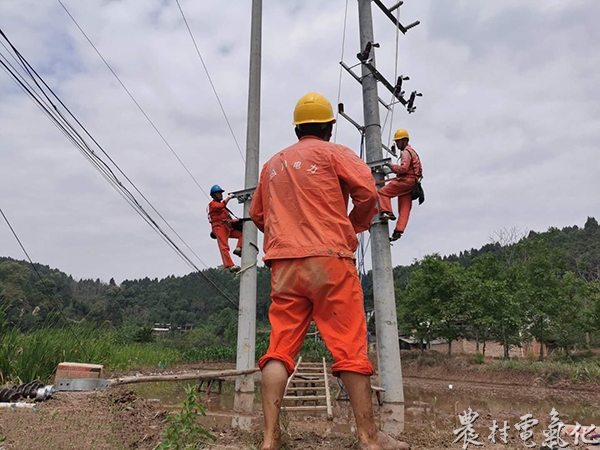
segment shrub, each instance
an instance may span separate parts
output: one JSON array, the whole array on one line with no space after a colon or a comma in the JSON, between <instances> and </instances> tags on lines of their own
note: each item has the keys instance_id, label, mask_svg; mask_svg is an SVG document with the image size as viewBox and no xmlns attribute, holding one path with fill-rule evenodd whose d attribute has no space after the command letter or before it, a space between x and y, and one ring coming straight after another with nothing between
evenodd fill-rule
<instances>
[{"instance_id":1,"label":"shrub","mask_svg":"<svg viewBox=\"0 0 600 450\"><path fill-rule=\"evenodd\" d=\"M153 334L153 329L150 327L141 327L136 330L133 336L133 341L137 343L150 343L155 341L155 338Z\"/></svg>"},{"instance_id":2,"label":"shrub","mask_svg":"<svg viewBox=\"0 0 600 450\"><path fill-rule=\"evenodd\" d=\"M206 430L197 425L197 420L200 415L205 416L206 408L198 402L198 394L194 385L185 387L186 399L180 406L181 410L175 414L172 410L166 417L163 422L170 425L163 432L163 441L156 448L156 450L182 450L190 448L197 448L198 443L209 440L216 441L216 437Z\"/></svg>"},{"instance_id":3,"label":"shrub","mask_svg":"<svg viewBox=\"0 0 600 450\"><path fill-rule=\"evenodd\" d=\"M485 360L485 359L484 355L480 352L476 352L473 356L473 361L474 359L475 364L484 364Z\"/></svg>"}]
</instances>

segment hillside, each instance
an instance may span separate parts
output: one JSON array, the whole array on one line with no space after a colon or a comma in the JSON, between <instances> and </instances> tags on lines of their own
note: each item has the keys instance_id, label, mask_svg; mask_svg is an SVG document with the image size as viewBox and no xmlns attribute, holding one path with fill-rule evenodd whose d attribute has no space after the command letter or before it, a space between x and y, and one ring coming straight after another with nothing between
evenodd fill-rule
<instances>
[{"instance_id":1,"label":"hillside","mask_svg":"<svg viewBox=\"0 0 600 450\"><path fill-rule=\"evenodd\" d=\"M109 320L115 327L125 323L140 325L151 325L156 322L167 322L174 325L192 323L196 326L226 320L236 320L235 308L239 290L239 281L228 272L215 269L204 270L202 276L194 273L180 277L171 276L163 279L152 279L126 280L118 286L112 280L108 283L90 279L76 281L69 275L41 264L34 265L44 281L41 281L27 262L0 256L0 299L8 322L26 330L42 323L57 323L64 319L56 312L60 311L69 320L90 322L99 325ZM600 279L600 227L595 218L590 217L582 228L576 226L560 229L552 228L545 232L531 232L519 242L540 240L564 254L566 267L561 271L570 271L583 280L592 281ZM518 242L497 242L441 258L446 263L458 263L467 269L476 258L485 254L499 255L515 251ZM270 291L270 274L268 268L258 267L258 294L257 317L259 323L267 323ZM411 274L420 267L420 262L407 266L394 267L394 278L398 292L406 288L411 278ZM370 273L365 288L367 307L373 305ZM212 284L216 284L228 299L215 289ZM208 283L204 277L208 277L213 283Z\"/></svg>"}]
</instances>

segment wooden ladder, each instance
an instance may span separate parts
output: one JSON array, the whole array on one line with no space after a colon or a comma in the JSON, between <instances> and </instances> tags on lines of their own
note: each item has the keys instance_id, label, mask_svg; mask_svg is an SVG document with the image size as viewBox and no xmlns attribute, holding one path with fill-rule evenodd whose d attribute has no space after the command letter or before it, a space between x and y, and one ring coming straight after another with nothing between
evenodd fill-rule
<instances>
[{"instance_id":1,"label":"wooden ladder","mask_svg":"<svg viewBox=\"0 0 600 450\"><path fill-rule=\"evenodd\" d=\"M305 412L326 411L328 420L333 420L332 403L326 362L324 357L321 363L314 363L302 362L302 357L300 357L291 376L288 379L285 390L283 407L284 411L299 412Z\"/></svg>"}]
</instances>

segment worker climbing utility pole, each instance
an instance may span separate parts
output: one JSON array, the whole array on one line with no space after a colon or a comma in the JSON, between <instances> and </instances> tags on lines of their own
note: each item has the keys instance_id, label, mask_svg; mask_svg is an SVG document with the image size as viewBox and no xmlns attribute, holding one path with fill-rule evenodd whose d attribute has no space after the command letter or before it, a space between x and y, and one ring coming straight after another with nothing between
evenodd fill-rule
<instances>
[{"instance_id":1,"label":"worker climbing utility pole","mask_svg":"<svg viewBox=\"0 0 600 450\"><path fill-rule=\"evenodd\" d=\"M372 242L371 248L375 315L378 359L378 371L381 385L385 390L383 398L385 402L396 403L404 403L403 385L398 335L398 329L388 224L376 218L370 230ZM362 80L365 140L367 163L382 160L383 156L378 98L377 80L367 66L362 64ZM374 43L373 26L371 6L371 0L358 0L360 37L361 49L365 49L369 43ZM372 58L371 65L375 67L374 47L369 54ZM376 181L383 180L383 175L375 172Z\"/></svg>"},{"instance_id":2,"label":"worker climbing utility pole","mask_svg":"<svg viewBox=\"0 0 600 450\"><path fill-rule=\"evenodd\" d=\"M237 353L236 370L253 369L256 365L255 354L256 326L257 260L258 251L257 242L257 229L253 221L246 221L243 228L242 267L240 278ZM245 189L252 189L257 186L259 177L260 110L261 82L261 48L262 26L262 0L253 0L252 7L250 60L246 158ZM236 380L234 406L235 411L251 413L254 399L254 375L240 375ZM244 202L244 217L249 217L249 210L252 196L247 195Z\"/></svg>"}]
</instances>

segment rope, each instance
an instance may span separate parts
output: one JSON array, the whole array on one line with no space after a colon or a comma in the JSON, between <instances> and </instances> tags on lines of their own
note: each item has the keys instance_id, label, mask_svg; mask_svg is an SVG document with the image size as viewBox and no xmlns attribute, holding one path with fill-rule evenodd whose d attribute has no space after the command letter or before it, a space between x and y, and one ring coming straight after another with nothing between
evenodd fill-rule
<instances>
[{"instance_id":1,"label":"rope","mask_svg":"<svg viewBox=\"0 0 600 450\"><path fill-rule=\"evenodd\" d=\"M391 138L393 127L393 123L395 108L396 103L398 103L396 97L392 94L390 102L391 108L391 113L389 108L387 111L386 116L381 130L382 136L384 132L388 119L391 115L388 138L387 142L387 146L390 147L391 143ZM396 27L395 50L395 65L394 80L397 81L398 75L398 65L399 43L399 29L400 28ZM396 19L398 23L399 21L400 8L396 8Z\"/></svg>"},{"instance_id":2,"label":"rope","mask_svg":"<svg viewBox=\"0 0 600 450\"><path fill-rule=\"evenodd\" d=\"M179 0L175 0L192 41L203 67L218 103L234 141L240 155L245 164L245 159L232 127L229 120L222 103L203 58L187 20L183 10L180 4Z\"/></svg>"},{"instance_id":3,"label":"rope","mask_svg":"<svg viewBox=\"0 0 600 450\"><path fill-rule=\"evenodd\" d=\"M394 66L395 70L394 75L394 80L397 80L398 76L398 64L399 42L399 27L396 27L395 52L395 62ZM387 144L389 148L391 144L391 140L393 125L395 106L396 102L393 101L396 98L393 98L392 101L392 107L390 124ZM396 8L396 18L398 24L399 22L399 14L401 8Z\"/></svg>"},{"instance_id":4,"label":"rope","mask_svg":"<svg viewBox=\"0 0 600 450\"><path fill-rule=\"evenodd\" d=\"M343 26L343 33L341 49L341 54L340 61L343 61L345 52L345 45L347 24L348 10L348 0L346 0L345 5L345 10ZM343 70L342 66L340 64L339 74L337 103L336 107L340 104L341 94L342 80ZM337 142L337 131L338 127L335 127L334 138L334 142ZM336 123L339 116L339 110L336 109Z\"/></svg>"},{"instance_id":5,"label":"rope","mask_svg":"<svg viewBox=\"0 0 600 450\"><path fill-rule=\"evenodd\" d=\"M13 235L26 256L33 270L43 284L44 280L34 264L28 253L7 217L1 207L0 209L0 213L4 219ZM51 299L55 306L55 307L65 322L68 328L73 335L75 339L82 351L82 352L89 362L90 358L81 342L81 341L60 307L57 300L51 295Z\"/></svg>"},{"instance_id":6,"label":"rope","mask_svg":"<svg viewBox=\"0 0 600 450\"><path fill-rule=\"evenodd\" d=\"M61 0L57 0L64 10L98 55L137 107L157 133L189 175L197 186L209 200L210 198L206 192L200 185L196 179L167 140L141 106L110 65L73 16Z\"/></svg>"}]
</instances>

